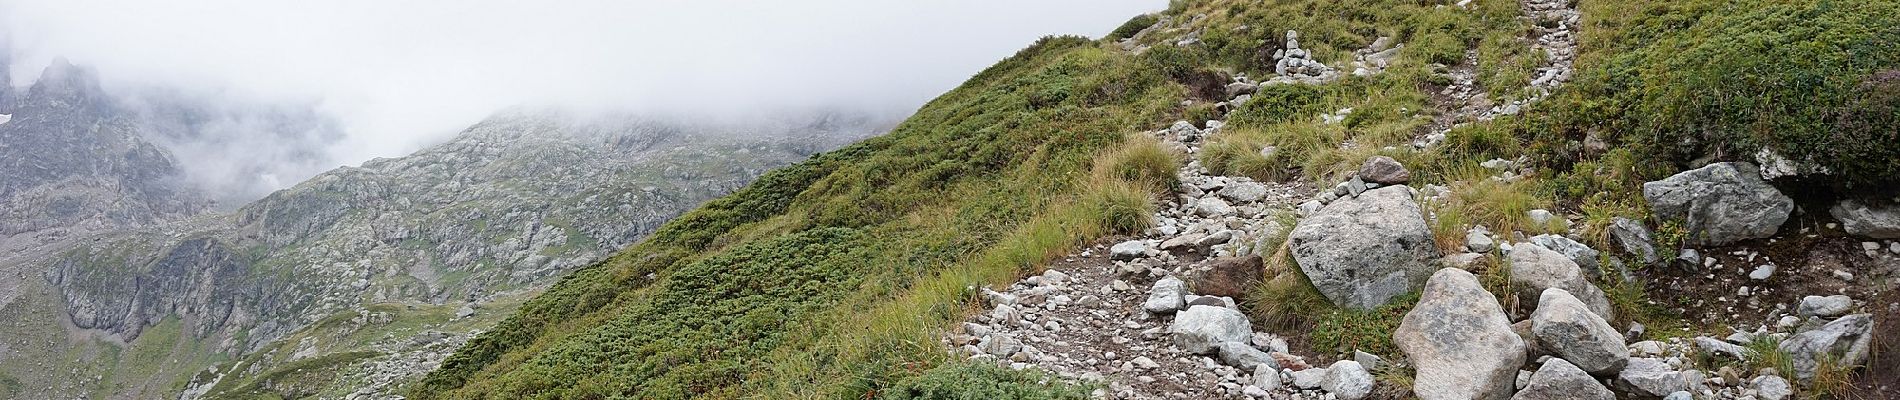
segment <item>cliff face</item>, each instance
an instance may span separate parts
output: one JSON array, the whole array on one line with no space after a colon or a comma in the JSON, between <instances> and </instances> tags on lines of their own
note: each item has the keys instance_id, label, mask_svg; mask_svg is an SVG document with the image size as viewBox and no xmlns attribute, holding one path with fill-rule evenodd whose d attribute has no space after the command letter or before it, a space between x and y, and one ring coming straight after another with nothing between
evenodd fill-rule
<instances>
[{"instance_id":1,"label":"cliff face","mask_svg":"<svg viewBox=\"0 0 1900 400\"><path fill-rule=\"evenodd\" d=\"M92 72L59 60L45 70L40 80L23 93L0 92L0 114L11 115L0 127L0 171L6 171L7 179L0 179L0 237L38 230L72 228L93 230L138 226L205 210L205 202L193 193L180 189L178 168L168 152L144 139L137 124L102 92Z\"/></svg>"}]
</instances>

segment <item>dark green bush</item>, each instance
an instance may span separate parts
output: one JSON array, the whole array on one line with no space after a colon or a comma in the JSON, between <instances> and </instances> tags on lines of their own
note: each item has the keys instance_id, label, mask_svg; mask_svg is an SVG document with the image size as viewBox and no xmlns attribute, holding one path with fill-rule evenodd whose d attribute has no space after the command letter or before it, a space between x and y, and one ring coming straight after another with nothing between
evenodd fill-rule
<instances>
[{"instance_id":1,"label":"dark green bush","mask_svg":"<svg viewBox=\"0 0 1900 400\"><path fill-rule=\"evenodd\" d=\"M1247 103L1231 114L1231 122L1237 126L1250 127L1265 126L1304 117L1310 117L1325 110L1320 103L1324 95L1321 88L1312 85L1294 84L1262 86Z\"/></svg>"},{"instance_id":2,"label":"dark green bush","mask_svg":"<svg viewBox=\"0 0 1900 400\"><path fill-rule=\"evenodd\" d=\"M1158 17L1153 14L1144 14L1130 19L1110 33L1106 38L1108 41L1117 41L1121 39L1130 38L1158 22Z\"/></svg>"},{"instance_id":3,"label":"dark green bush","mask_svg":"<svg viewBox=\"0 0 1900 400\"><path fill-rule=\"evenodd\" d=\"M986 364L966 363L951 363L934 368L922 374L902 381L877 396L881 400L979 400L998 399L1043 400L1073 399L1080 400L1089 398L1088 388L1064 383L1039 373L1012 370Z\"/></svg>"},{"instance_id":4,"label":"dark green bush","mask_svg":"<svg viewBox=\"0 0 1900 400\"><path fill-rule=\"evenodd\" d=\"M1725 159L1751 159L1756 150L1767 147L1795 160L1811 160L1836 171L1837 183L1851 187L1900 181L1900 169L1891 165L1892 155L1900 152L1900 141L1888 140L1899 127L1892 116L1892 99L1878 92L1893 85L1874 77L1875 72L1893 69L1900 61L1900 3L1811 0L1784 2L1723 2L1705 7L1674 6L1652 9L1654 16L1638 22L1624 42L1644 44L1605 60L1605 67L1585 75L1583 86L1591 101L1608 103L1579 105L1610 112L1609 131L1634 134L1629 139L1654 155L1683 164L1712 155ZM1603 114L1576 114L1578 125L1597 125ZM1698 21L1685 9L1706 13Z\"/></svg>"}]
</instances>

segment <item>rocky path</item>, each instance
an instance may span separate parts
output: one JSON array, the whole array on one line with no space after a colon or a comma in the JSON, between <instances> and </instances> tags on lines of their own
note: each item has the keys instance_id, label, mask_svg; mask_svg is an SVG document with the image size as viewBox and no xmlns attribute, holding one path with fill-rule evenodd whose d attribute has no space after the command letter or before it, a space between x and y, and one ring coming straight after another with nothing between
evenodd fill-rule
<instances>
[{"instance_id":1,"label":"rocky path","mask_svg":"<svg viewBox=\"0 0 1900 400\"><path fill-rule=\"evenodd\" d=\"M1432 96L1432 101L1440 111L1423 132L1413 142L1415 147L1426 148L1443 141L1449 131L1465 124L1492 120L1500 116L1517 114L1525 107L1546 97L1573 77L1576 51L1576 27L1581 23L1581 14L1569 0L1520 0L1521 16L1532 23L1534 36L1526 38L1533 52L1544 55L1545 59L1534 69L1531 82L1521 91L1523 97L1499 103L1502 99L1492 99L1486 89L1477 82L1478 55L1476 49L1468 50L1461 64L1445 67L1451 83Z\"/></svg>"}]
</instances>

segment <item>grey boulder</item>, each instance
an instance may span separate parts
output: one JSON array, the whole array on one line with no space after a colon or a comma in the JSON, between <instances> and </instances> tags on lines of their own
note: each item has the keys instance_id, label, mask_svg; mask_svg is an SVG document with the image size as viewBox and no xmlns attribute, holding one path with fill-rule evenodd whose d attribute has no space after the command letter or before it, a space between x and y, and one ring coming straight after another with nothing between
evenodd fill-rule
<instances>
[{"instance_id":1,"label":"grey boulder","mask_svg":"<svg viewBox=\"0 0 1900 400\"><path fill-rule=\"evenodd\" d=\"M1553 288L1563 289L1584 302L1590 310L1606 320L1614 319L1607 295L1586 278L1580 266L1565 256L1533 243L1520 243L1513 246L1508 258L1510 265L1510 281L1516 289L1520 304L1530 304L1543 296L1546 289Z\"/></svg>"},{"instance_id":2,"label":"grey boulder","mask_svg":"<svg viewBox=\"0 0 1900 400\"><path fill-rule=\"evenodd\" d=\"M1238 311L1230 308L1200 305L1195 305L1177 314L1169 330L1175 344L1184 350L1196 354L1207 354L1218 350L1221 343L1228 342L1246 343L1251 337L1251 324L1247 318Z\"/></svg>"},{"instance_id":3,"label":"grey boulder","mask_svg":"<svg viewBox=\"0 0 1900 400\"><path fill-rule=\"evenodd\" d=\"M1742 162L1714 163L1698 169L1683 172L1662 180L1643 184L1643 193L1653 213L1661 219L1683 221L1690 235L1685 244L1719 246L1744 240L1772 237L1794 208L1794 202L1760 177L1754 165Z\"/></svg>"},{"instance_id":4,"label":"grey boulder","mask_svg":"<svg viewBox=\"0 0 1900 400\"><path fill-rule=\"evenodd\" d=\"M1377 183L1383 185L1395 185L1409 182L1410 174L1401 164L1391 157L1383 156L1373 156L1363 163L1357 175L1366 182Z\"/></svg>"},{"instance_id":5,"label":"grey boulder","mask_svg":"<svg viewBox=\"0 0 1900 400\"><path fill-rule=\"evenodd\" d=\"M1528 384L1511 399L1516 400L1615 400L1615 394L1601 384L1589 374L1568 361L1558 358L1552 358L1545 362L1531 376Z\"/></svg>"},{"instance_id":6,"label":"grey boulder","mask_svg":"<svg viewBox=\"0 0 1900 400\"><path fill-rule=\"evenodd\" d=\"M1223 363L1246 370L1254 370L1260 366L1278 366L1270 355L1246 343L1238 342L1222 342L1216 345L1219 356Z\"/></svg>"},{"instance_id":7,"label":"grey boulder","mask_svg":"<svg viewBox=\"0 0 1900 400\"><path fill-rule=\"evenodd\" d=\"M1892 202L1865 202L1853 199L1842 201L1830 209L1830 213L1841 222L1842 229L1853 235L1872 238L1887 239L1900 238L1900 205Z\"/></svg>"},{"instance_id":8,"label":"grey boulder","mask_svg":"<svg viewBox=\"0 0 1900 400\"><path fill-rule=\"evenodd\" d=\"M1582 302L1565 290L1558 288L1551 288L1544 291L1539 301L1537 309L1531 314L1532 332L1541 347L1555 356L1569 361L1581 369L1593 375L1609 376L1614 375L1626 365L1630 357L1621 335L1601 317L1588 309Z\"/></svg>"},{"instance_id":9,"label":"grey boulder","mask_svg":"<svg viewBox=\"0 0 1900 400\"><path fill-rule=\"evenodd\" d=\"M1440 256L1419 206L1413 199L1410 189L1404 186L1388 186L1371 190L1355 198L1340 198L1298 223L1289 236L1289 245L1299 266L1318 290L1334 304L1342 307L1368 309L1384 305L1394 298L1414 291L1432 272L1432 261Z\"/></svg>"},{"instance_id":10,"label":"grey boulder","mask_svg":"<svg viewBox=\"0 0 1900 400\"><path fill-rule=\"evenodd\" d=\"M1820 328L1796 334L1781 343L1778 348L1789 356L1792 362L1797 380L1805 382L1813 378L1823 360L1832 360L1840 366L1858 365L1865 360L1870 350L1873 326L1872 314L1856 314L1843 317L1828 323Z\"/></svg>"},{"instance_id":11,"label":"grey boulder","mask_svg":"<svg viewBox=\"0 0 1900 400\"><path fill-rule=\"evenodd\" d=\"M1532 237L1530 241L1547 249L1563 255L1577 264L1587 276L1595 277L1599 276L1599 252L1582 243L1564 236L1545 234Z\"/></svg>"},{"instance_id":12,"label":"grey boulder","mask_svg":"<svg viewBox=\"0 0 1900 400\"><path fill-rule=\"evenodd\" d=\"M1844 295L1833 295L1829 296L1804 296L1797 305L1797 314L1803 317L1814 316L1829 318L1841 316L1852 310L1853 304L1851 297Z\"/></svg>"},{"instance_id":13,"label":"grey boulder","mask_svg":"<svg viewBox=\"0 0 1900 400\"><path fill-rule=\"evenodd\" d=\"M1149 313L1160 314L1174 313L1186 307L1186 288L1185 282L1172 276L1168 276L1159 280L1152 286L1149 296L1143 303L1143 309Z\"/></svg>"},{"instance_id":14,"label":"grey boulder","mask_svg":"<svg viewBox=\"0 0 1900 400\"><path fill-rule=\"evenodd\" d=\"M1373 378L1364 366L1356 361L1346 360L1340 360L1329 366L1325 375L1320 385L1321 389L1342 400L1358 400L1363 399L1370 395L1374 385Z\"/></svg>"},{"instance_id":15,"label":"grey boulder","mask_svg":"<svg viewBox=\"0 0 1900 400\"><path fill-rule=\"evenodd\" d=\"M1632 358L1613 382L1613 389L1632 399L1656 399L1680 391L1694 391L1704 379L1699 371L1678 371L1671 369L1667 363L1659 359L1649 358Z\"/></svg>"},{"instance_id":16,"label":"grey boulder","mask_svg":"<svg viewBox=\"0 0 1900 400\"><path fill-rule=\"evenodd\" d=\"M1413 363L1416 371L1413 387L1414 393L1422 400L1459 399L1491 400L1508 398L1514 389L1516 373L1526 358L1526 344L1512 329L1508 318L1494 296L1483 288L1475 275L1459 269L1445 268L1435 272L1425 285L1418 303L1403 319L1393 338L1395 343Z\"/></svg>"},{"instance_id":17,"label":"grey boulder","mask_svg":"<svg viewBox=\"0 0 1900 400\"><path fill-rule=\"evenodd\" d=\"M1609 232L1611 241L1625 254L1632 256L1645 265L1655 265L1661 262L1661 255L1655 247L1651 232L1639 221L1621 217L1614 217Z\"/></svg>"}]
</instances>

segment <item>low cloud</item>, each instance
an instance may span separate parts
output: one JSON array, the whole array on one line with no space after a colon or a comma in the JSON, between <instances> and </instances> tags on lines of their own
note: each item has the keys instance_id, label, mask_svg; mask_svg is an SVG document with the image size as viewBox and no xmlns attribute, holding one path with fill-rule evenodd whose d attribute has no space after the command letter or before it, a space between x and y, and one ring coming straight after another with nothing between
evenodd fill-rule
<instances>
[{"instance_id":1,"label":"low cloud","mask_svg":"<svg viewBox=\"0 0 1900 400\"><path fill-rule=\"evenodd\" d=\"M816 107L900 115L1042 36L1052 34L1103 35L1130 16L1166 7L1161 0L949 1L595 1L529 2L496 0L366 1L203 0L148 2L77 0L0 0L0 17L14 52L14 84L22 84L56 56L98 69L106 88L179 88L206 102L205 109L249 116L259 111L243 104L217 105L218 101L306 107L303 111L266 109L271 118L208 118L199 128L210 133L168 142L197 173L235 174L229 180L263 180L257 161L230 162L229 153L248 151L255 158L291 164L298 175L378 157L398 156L435 142L500 109L520 105L740 116L759 110ZM279 176L274 184L288 186L304 176Z\"/></svg>"}]
</instances>

